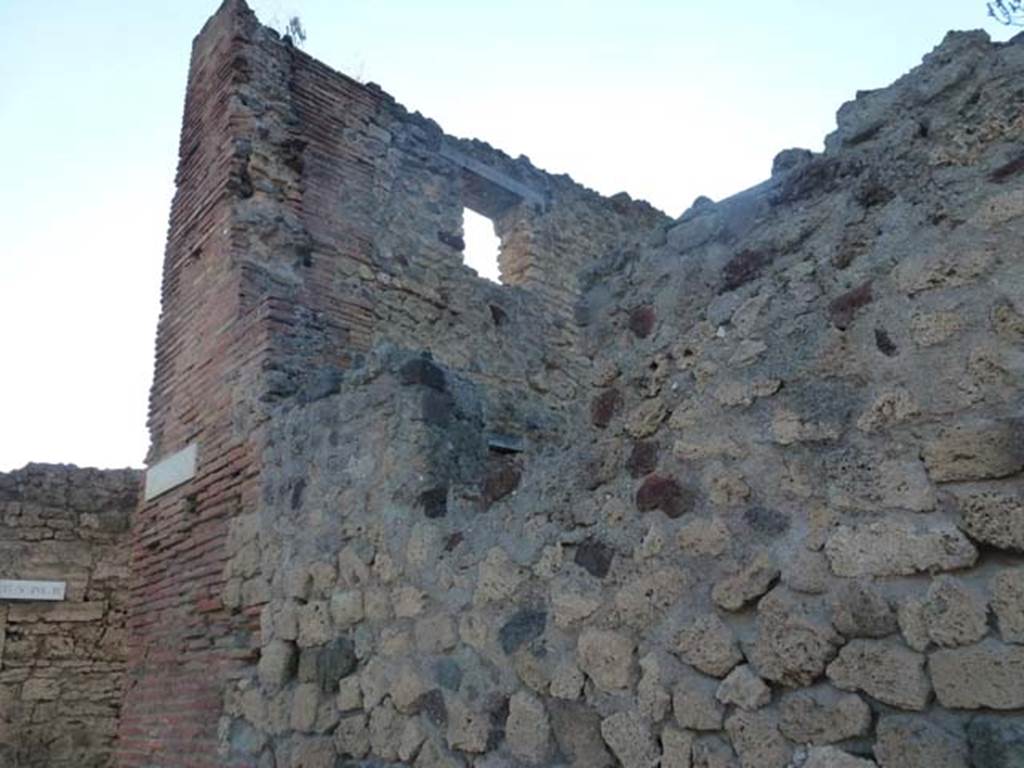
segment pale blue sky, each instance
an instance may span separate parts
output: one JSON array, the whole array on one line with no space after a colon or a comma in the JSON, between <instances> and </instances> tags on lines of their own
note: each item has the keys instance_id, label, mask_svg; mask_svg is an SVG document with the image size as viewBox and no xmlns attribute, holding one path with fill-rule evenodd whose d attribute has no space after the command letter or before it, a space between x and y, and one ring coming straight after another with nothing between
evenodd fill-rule
<instances>
[{"instance_id":1,"label":"pale blue sky","mask_svg":"<svg viewBox=\"0 0 1024 768\"><path fill-rule=\"evenodd\" d=\"M987 20L982 0L863 0L857 4L803 0L739 3L654 0L473 2L406 0L255 0L251 4L265 22L281 22L298 13L308 31L307 52L354 76L378 83L407 106L439 121L449 133L477 137L610 195L624 189L677 216L700 193L717 199L764 179L776 151L793 145L819 149L837 108L857 90L884 86L918 62L951 29L986 28L1000 40L1011 33ZM147 443L145 423L159 295L159 280L191 38L216 6L214 0L112 2L108 0L0 0L0 149L4 171L0 207L0 471L34 460L105 466L141 465Z\"/></svg>"}]
</instances>

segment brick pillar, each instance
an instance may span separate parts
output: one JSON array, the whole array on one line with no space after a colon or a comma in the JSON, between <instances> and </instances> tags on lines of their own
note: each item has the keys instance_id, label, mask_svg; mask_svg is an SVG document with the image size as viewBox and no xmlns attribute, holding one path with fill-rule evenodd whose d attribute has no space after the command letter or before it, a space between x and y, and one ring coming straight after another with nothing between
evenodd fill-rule
<instances>
[{"instance_id":1,"label":"brick pillar","mask_svg":"<svg viewBox=\"0 0 1024 768\"><path fill-rule=\"evenodd\" d=\"M251 111L241 98L253 72L246 52L259 25L242 0L227 0L194 40L180 145L180 157L164 264L162 298L149 417L151 469L193 445L196 455L194 471L177 465L169 470L174 487L141 503L133 523L131 562L133 579L129 610L129 659L118 755L122 768L186 766L193 768L231 765L217 758L217 730L226 680L252 660L261 596L258 578L251 581L246 609L224 607L225 545L231 519L256 504L262 392L265 388L262 361L268 338L268 302L254 285L244 263L241 230L245 207L255 197L249 168Z\"/></svg>"}]
</instances>

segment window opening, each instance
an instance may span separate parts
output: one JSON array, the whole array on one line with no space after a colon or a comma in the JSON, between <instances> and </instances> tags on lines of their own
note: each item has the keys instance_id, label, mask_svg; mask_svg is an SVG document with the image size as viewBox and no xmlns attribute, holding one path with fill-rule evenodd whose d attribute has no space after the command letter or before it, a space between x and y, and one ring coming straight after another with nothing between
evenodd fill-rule
<instances>
[{"instance_id":1,"label":"window opening","mask_svg":"<svg viewBox=\"0 0 1024 768\"><path fill-rule=\"evenodd\" d=\"M467 266L476 271L479 276L494 282L501 282L498 259L500 250L500 240L495 232L494 223L488 218L468 208L463 208L464 261Z\"/></svg>"}]
</instances>

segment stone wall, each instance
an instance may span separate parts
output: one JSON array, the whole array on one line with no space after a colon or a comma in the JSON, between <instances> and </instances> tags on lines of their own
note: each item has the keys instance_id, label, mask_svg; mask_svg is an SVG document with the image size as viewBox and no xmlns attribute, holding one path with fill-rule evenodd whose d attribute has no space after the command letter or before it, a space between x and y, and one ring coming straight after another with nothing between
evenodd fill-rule
<instances>
[{"instance_id":1,"label":"stone wall","mask_svg":"<svg viewBox=\"0 0 1024 768\"><path fill-rule=\"evenodd\" d=\"M125 660L125 617L129 586L128 551L129 516L136 502L141 473L127 470L105 471L31 463L25 469L0 475L0 579L66 581L66 600L58 602L11 601L0 599L0 764L14 768L97 768L111 766L121 700Z\"/></svg>"},{"instance_id":2,"label":"stone wall","mask_svg":"<svg viewBox=\"0 0 1024 768\"><path fill-rule=\"evenodd\" d=\"M766 183L716 204L702 199L675 222L623 195L608 199L477 142L459 141L381 92L330 70L263 28L240 0L228 0L195 41L169 247L151 418L154 462L194 443L200 458L194 477L141 505L134 529L129 684L119 757L123 766L244 766L306 768L371 765L640 767L1014 766L1024 748L1023 413L1024 269L1018 247L1024 228L1023 43L993 44L981 33L953 33L907 77L843 106L823 154L786 150ZM480 280L460 262L462 207L490 215L502 240L502 286Z\"/></svg>"},{"instance_id":3,"label":"stone wall","mask_svg":"<svg viewBox=\"0 0 1024 768\"><path fill-rule=\"evenodd\" d=\"M263 505L233 525L228 570L241 586L247 573L271 574L261 618L259 664L228 689L221 753L260 766L376 765L784 768L788 766L1015 766L1024 750L1024 558L1024 430L1021 422L1024 325L1024 177L1019 138L1024 112L1016 83L1024 69L1024 44L995 45L974 33L952 35L908 77L843 107L825 153L783 152L770 181L718 204L700 200L676 222L652 232L638 252L617 249L583 268L575 352L587 388L559 430L531 431L540 413L565 410L545 392L525 390L496 437L487 406L495 387L442 358L380 346L319 399L282 401L271 419L261 473Z\"/></svg>"},{"instance_id":4,"label":"stone wall","mask_svg":"<svg viewBox=\"0 0 1024 768\"><path fill-rule=\"evenodd\" d=\"M150 419L152 465L194 445L199 463L188 481L142 502L133 527L132 570L138 584L130 603L129 680L118 755L122 766L146 766L187 755L193 766L228 766L216 751L224 689L258 662L261 613L275 576L258 561L228 565L236 524L262 510L268 423L276 409L317 401L339 390L345 375L379 344L395 344L426 352L477 382L491 384L482 406L493 431L503 432L529 411L531 435L553 435L565 429L585 378L572 311L582 290L578 269L604 256L632 249L668 217L624 195L609 199L482 144L446 136L436 124L403 108L377 87L358 83L309 58L260 24L241 0L227 0L194 40L167 250ZM462 263L462 210L467 206L491 217L502 239L503 287L479 278Z\"/></svg>"}]
</instances>

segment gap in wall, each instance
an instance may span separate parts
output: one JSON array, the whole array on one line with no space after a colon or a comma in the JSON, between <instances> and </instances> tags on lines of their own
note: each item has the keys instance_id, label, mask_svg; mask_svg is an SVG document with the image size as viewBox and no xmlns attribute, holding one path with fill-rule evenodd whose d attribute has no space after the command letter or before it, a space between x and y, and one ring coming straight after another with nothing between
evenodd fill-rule
<instances>
[{"instance_id":1,"label":"gap in wall","mask_svg":"<svg viewBox=\"0 0 1024 768\"><path fill-rule=\"evenodd\" d=\"M480 277L500 283L498 259L500 248L500 240L495 232L494 224L490 219L468 208L463 208L463 232L465 247L463 254L465 264L477 272Z\"/></svg>"}]
</instances>

